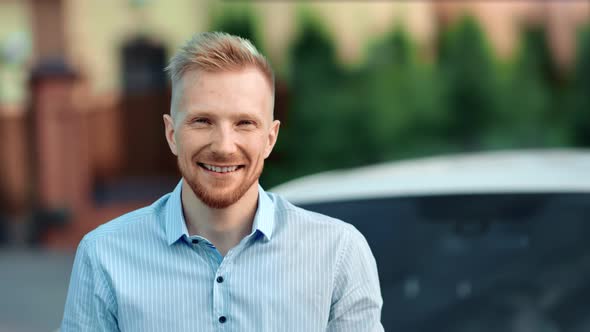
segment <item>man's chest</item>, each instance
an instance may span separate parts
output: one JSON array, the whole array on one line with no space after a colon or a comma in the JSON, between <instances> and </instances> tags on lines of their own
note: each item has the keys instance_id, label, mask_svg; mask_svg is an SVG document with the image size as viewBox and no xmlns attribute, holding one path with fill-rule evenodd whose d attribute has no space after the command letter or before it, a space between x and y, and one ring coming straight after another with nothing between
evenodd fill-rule
<instances>
[{"instance_id":1,"label":"man's chest","mask_svg":"<svg viewBox=\"0 0 590 332\"><path fill-rule=\"evenodd\" d=\"M134 261L128 261L127 273L112 272L111 277L117 303L119 325L123 331L147 330L162 331L188 330L209 331L223 330L232 331L272 331L290 329L294 330L317 331L325 329L329 314L333 284L333 273L331 263L304 250L293 251L282 248L264 248L252 246L234 255L228 255L220 263L207 248L182 248L165 255L141 255Z\"/></svg>"}]
</instances>

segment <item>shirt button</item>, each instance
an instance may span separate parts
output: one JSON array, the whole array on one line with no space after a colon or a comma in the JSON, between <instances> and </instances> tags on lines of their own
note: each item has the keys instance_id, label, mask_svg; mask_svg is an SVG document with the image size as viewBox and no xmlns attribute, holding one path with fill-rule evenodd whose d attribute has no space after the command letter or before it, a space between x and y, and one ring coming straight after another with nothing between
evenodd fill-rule
<instances>
[{"instance_id":1,"label":"shirt button","mask_svg":"<svg viewBox=\"0 0 590 332\"><path fill-rule=\"evenodd\" d=\"M224 280L225 279L221 276L218 276L216 279L216 280L218 283L222 283Z\"/></svg>"},{"instance_id":2,"label":"shirt button","mask_svg":"<svg viewBox=\"0 0 590 332\"><path fill-rule=\"evenodd\" d=\"M199 240L197 239L193 239L192 242L194 244L198 244L199 242Z\"/></svg>"},{"instance_id":3,"label":"shirt button","mask_svg":"<svg viewBox=\"0 0 590 332\"><path fill-rule=\"evenodd\" d=\"M219 322L221 323L225 323L227 319L226 318L225 316L220 316L219 318Z\"/></svg>"}]
</instances>

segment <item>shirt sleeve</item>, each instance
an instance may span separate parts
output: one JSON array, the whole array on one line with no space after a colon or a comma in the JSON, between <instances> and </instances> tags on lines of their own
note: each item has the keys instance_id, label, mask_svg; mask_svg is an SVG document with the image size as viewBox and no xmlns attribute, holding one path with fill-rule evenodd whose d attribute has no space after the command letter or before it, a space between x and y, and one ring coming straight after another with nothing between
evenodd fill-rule
<instances>
[{"instance_id":1,"label":"shirt sleeve","mask_svg":"<svg viewBox=\"0 0 590 332\"><path fill-rule=\"evenodd\" d=\"M97 268L98 264L96 257L88 240L84 238L78 247L74 263L60 331L62 332L77 331L99 331L104 332L119 331L116 315L115 303L111 288L107 284L101 269Z\"/></svg>"},{"instance_id":2,"label":"shirt sleeve","mask_svg":"<svg viewBox=\"0 0 590 332\"><path fill-rule=\"evenodd\" d=\"M376 263L368 244L363 235L351 225L352 229L339 255L334 282L334 288L332 302L327 329L330 332L360 331L375 332L385 331L380 321L383 301L381 295Z\"/></svg>"}]
</instances>

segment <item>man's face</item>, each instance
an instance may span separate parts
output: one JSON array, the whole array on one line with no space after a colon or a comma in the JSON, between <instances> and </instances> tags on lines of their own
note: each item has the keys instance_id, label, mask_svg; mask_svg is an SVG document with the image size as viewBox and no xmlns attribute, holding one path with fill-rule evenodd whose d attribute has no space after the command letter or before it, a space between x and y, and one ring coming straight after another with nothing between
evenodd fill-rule
<instances>
[{"instance_id":1,"label":"man's face","mask_svg":"<svg viewBox=\"0 0 590 332\"><path fill-rule=\"evenodd\" d=\"M264 160L268 157L276 141L280 123L272 120L272 112L273 98L270 86L260 71L254 68L248 68L237 71L213 72L188 71L177 85L173 98L174 118L165 114L166 137L172 152L177 156L179 168L184 179L201 201L211 208L225 208L235 203L249 190L257 190L258 179L263 169Z\"/></svg>"}]
</instances>

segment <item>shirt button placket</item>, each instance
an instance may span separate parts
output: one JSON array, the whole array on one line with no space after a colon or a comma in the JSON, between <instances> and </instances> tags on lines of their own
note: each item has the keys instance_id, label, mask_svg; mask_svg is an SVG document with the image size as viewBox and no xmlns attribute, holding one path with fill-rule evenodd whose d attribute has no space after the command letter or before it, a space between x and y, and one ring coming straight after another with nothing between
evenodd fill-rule
<instances>
[{"instance_id":1,"label":"shirt button placket","mask_svg":"<svg viewBox=\"0 0 590 332\"><path fill-rule=\"evenodd\" d=\"M228 257L226 256L218 268L213 280L214 311L217 315L218 325L223 326L227 325L229 318L229 314L227 311L226 276L228 264Z\"/></svg>"}]
</instances>

